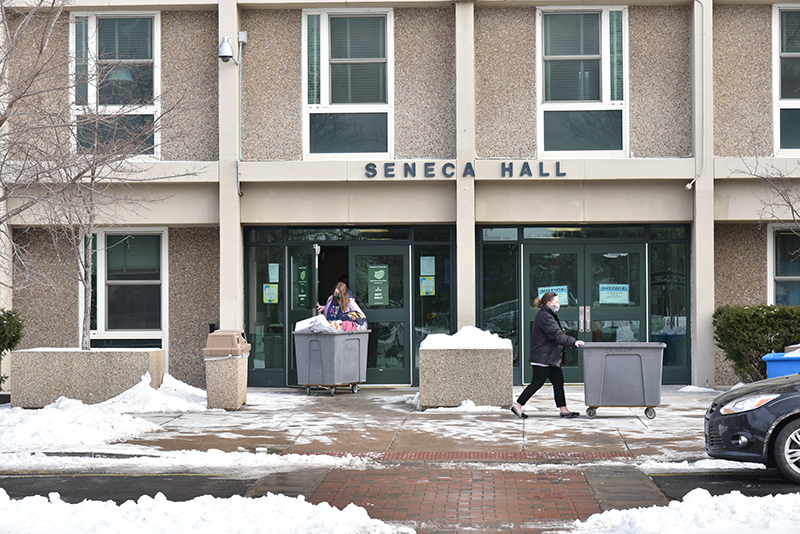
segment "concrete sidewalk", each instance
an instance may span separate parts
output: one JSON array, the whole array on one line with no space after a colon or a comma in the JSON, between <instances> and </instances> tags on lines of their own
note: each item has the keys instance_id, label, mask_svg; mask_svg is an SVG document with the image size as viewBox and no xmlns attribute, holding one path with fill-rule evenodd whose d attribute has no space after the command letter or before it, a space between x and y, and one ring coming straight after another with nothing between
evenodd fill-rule
<instances>
[{"instance_id":1,"label":"concrete sidewalk","mask_svg":"<svg viewBox=\"0 0 800 534\"><path fill-rule=\"evenodd\" d=\"M418 410L414 403L416 388L363 388L358 393L317 390L307 397L304 389L248 389L248 403L239 411L139 415L161 425L166 431L128 442L157 450L217 450L285 454L359 455L377 461L375 469L311 469L266 475L246 492L251 496L277 493L306 496L309 501L343 507L352 502L365 508L373 517L414 527L419 533L480 532L546 532L603 510L665 505L668 501L637 465L644 461L689 461L707 458L703 450L703 415L716 392L664 386L654 420L645 418L644 407L599 407L595 419L584 415L582 386L567 386L569 408L582 412L579 419L560 419L549 387L545 387L524 407L530 418L519 420L505 407Z\"/></svg>"}]
</instances>

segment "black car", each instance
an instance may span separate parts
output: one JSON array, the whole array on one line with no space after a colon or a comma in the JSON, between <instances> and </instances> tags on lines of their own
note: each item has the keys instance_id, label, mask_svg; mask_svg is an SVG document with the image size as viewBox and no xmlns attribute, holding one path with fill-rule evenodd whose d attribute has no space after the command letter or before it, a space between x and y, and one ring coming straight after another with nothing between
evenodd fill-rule
<instances>
[{"instance_id":1,"label":"black car","mask_svg":"<svg viewBox=\"0 0 800 534\"><path fill-rule=\"evenodd\" d=\"M793 482L800 484L800 373L760 381L735 388L715 398L705 415L705 451L712 457L738 461L762 463L770 467L777 467L782 474Z\"/></svg>"}]
</instances>

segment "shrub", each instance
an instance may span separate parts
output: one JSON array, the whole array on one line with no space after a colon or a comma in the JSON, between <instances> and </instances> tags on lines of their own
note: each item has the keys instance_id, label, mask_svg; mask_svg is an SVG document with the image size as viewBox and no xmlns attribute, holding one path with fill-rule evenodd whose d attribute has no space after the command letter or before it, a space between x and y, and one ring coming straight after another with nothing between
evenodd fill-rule
<instances>
[{"instance_id":1,"label":"shrub","mask_svg":"<svg viewBox=\"0 0 800 534\"><path fill-rule=\"evenodd\" d=\"M735 306L725 305L716 309L713 315L714 333L717 346L724 351L726 357L733 362L735 369L742 379L750 382L766 378L766 363L761 359L765 354L773 352L782 352L785 346L797 343L800 339L800 307L790 306Z\"/></svg>"},{"instance_id":2,"label":"shrub","mask_svg":"<svg viewBox=\"0 0 800 534\"><path fill-rule=\"evenodd\" d=\"M23 336L23 322L18 313L11 310L2 310L0 313L0 363L4 354L15 348L21 340ZM9 377L0 375L0 387L3 383Z\"/></svg>"}]
</instances>

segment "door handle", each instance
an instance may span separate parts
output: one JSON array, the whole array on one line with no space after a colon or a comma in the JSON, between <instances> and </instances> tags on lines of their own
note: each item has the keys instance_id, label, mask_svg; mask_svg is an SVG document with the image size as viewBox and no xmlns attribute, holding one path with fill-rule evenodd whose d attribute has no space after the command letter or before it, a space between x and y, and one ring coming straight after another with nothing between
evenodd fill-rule
<instances>
[{"instance_id":1,"label":"door handle","mask_svg":"<svg viewBox=\"0 0 800 534\"><path fill-rule=\"evenodd\" d=\"M591 330L591 307L586 305L585 310L585 332L590 332Z\"/></svg>"},{"instance_id":2,"label":"door handle","mask_svg":"<svg viewBox=\"0 0 800 534\"><path fill-rule=\"evenodd\" d=\"M584 332L585 327L584 320L585 306L579 306L579 332Z\"/></svg>"}]
</instances>

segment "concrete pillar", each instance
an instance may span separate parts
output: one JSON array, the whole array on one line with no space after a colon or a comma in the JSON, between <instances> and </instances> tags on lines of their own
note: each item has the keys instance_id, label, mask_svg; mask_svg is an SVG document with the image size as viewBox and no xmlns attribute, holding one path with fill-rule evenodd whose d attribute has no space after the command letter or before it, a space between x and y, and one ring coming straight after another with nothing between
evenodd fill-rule
<instances>
[{"instance_id":1,"label":"concrete pillar","mask_svg":"<svg viewBox=\"0 0 800 534\"><path fill-rule=\"evenodd\" d=\"M459 329L464 326L476 324L475 187L475 175L466 171L468 167L474 170L475 156L475 96L474 1L455 1L456 79L457 143L456 236L457 294L457 325Z\"/></svg>"},{"instance_id":2,"label":"concrete pillar","mask_svg":"<svg viewBox=\"0 0 800 534\"><path fill-rule=\"evenodd\" d=\"M239 71L243 66L238 51L238 33L240 29L240 19L236 0L218 0L218 22L219 26L218 45L225 37L229 37L239 66L233 61L219 61L219 174L220 302L220 328L227 330L244 329L243 241L241 223L241 209L238 182L237 161L239 157L240 129L240 82Z\"/></svg>"},{"instance_id":3,"label":"concrete pillar","mask_svg":"<svg viewBox=\"0 0 800 534\"><path fill-rule=\"evenodd\" d=\"M715 385L715 369L712 315L715 307L714 225L713 92L713 13L711 0L693 0L693 122L696 177L694 184L694 211L692 241L691 289L692 321L692 384L700 386Z\"/></svg>"}]
</instances>

